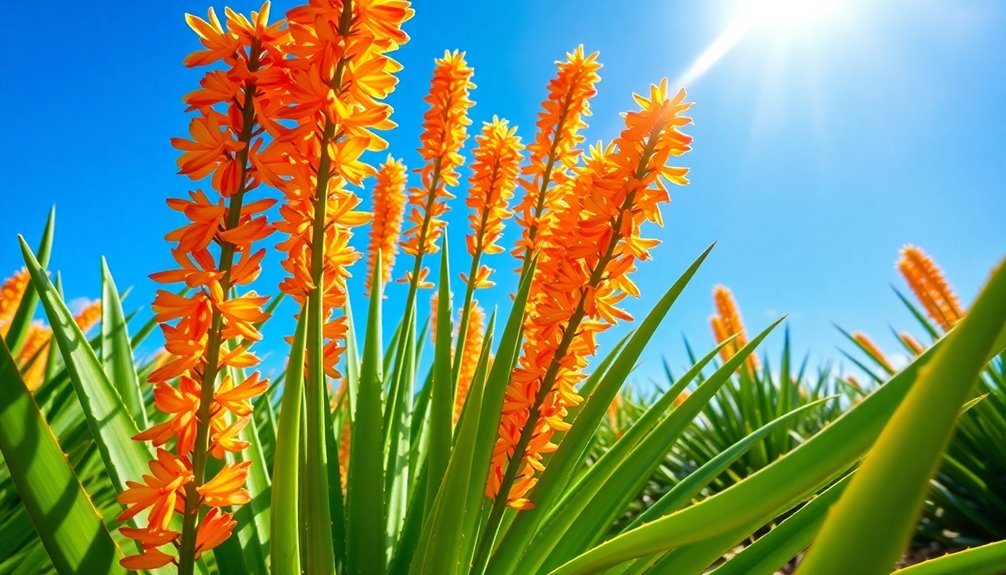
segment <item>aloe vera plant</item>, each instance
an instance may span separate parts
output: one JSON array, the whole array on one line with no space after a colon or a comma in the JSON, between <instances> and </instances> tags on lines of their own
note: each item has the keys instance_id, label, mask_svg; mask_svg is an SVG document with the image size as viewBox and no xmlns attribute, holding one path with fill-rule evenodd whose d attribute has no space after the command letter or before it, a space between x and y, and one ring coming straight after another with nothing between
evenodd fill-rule
<instances>
[{"instance_id":1,"label":"aloe vera plant","mask_svg":"<svg viewBox=\"0 0 1006 575\"><path fill-rule=\"evenodd\" d=\"M394 127L386 100L402 67L391 56L404 42L412 8L405 0L330 0L292 8L271 22L268 2L257 13L187 18L202 45L185 64L210 67L199 87L184 98L192 115L189 137L175 139L181 172L207 189L168 202L185 221L167 236L178 267L151 276L160 285L148 325L127 314L109 268L101 265L101 332L90 341L70 311L48 266L55 228L51 217L37 252L20 240L28 280L3 293L5 342L0 348L0 450L6 463L0 478L0 572L58 572L449 574L702 572L750 534L779 525L743 555L745 563L772 570L810 544L805 570L885 572L911 530L929 477L980 369L1006 346L1006 269L1000 264L970 314L889 381L821 430L809 430L798 444L782 432L825 404L819 397L797 400L787 364L779 389L757 402L754 388L773 378L757 372L756 350L782 318L750 338L722 313L717 342L600 452L597 431L656 330L713 249L699 253L619 344L605 350L597 334L634 319L619 307L626 296L641 296L631 274L650 258L649 226L660 222L670 185L686 185L687 169L676 165L690 149L685 93L656 82L623 117L621 130L610 142L582 148L583 130L599 77L599 57L578 47L557 65L534 137L526 146L509 123L496 117L479 129L467 183L460 178L472 107L473 71L460 51L437 58L420 140L421 166L411 188L394 156L375 168L368 153L386 150L380 132ZM716 447L695 456L694 467L631 522L618 523L663 463L708 419L747 417ZM261 328L285 294L298 313L283 374L266 379L258 370ZM482 322L476 296L494 288L492 258L503 253L501 230L516 211L518 288ZM451 273L445 211L457 191L471 210L465 243L471 264L460 285ZM349 240L369 220L358 193L375 197L366 294L352 294L346 279L359 257ZM277 291L258 282L266 250L260 243L275 231L285 276ZM1006 553L996 544L929 565L930 571L992 564ZM51 353L22 356L38 303L51 328ZM874 521L891 529L861 552L847 551L849 530ZM407 259L400 318L384 313L398 257ZM136 344L159 327L165 352L145 361ZM892 456L916 432L926 441L892 472ZM435 318L421 325L420 294L430 287L437 293ZM723 471L761 450L731 485L713 485ZM24 381L36 364L44 367L37 388ZM359 296L367 312L355 317L350 299ZM721 408L728 397L742 415ZM819 517L832 501L839 513Z\"/></svg>"}]
</instances>

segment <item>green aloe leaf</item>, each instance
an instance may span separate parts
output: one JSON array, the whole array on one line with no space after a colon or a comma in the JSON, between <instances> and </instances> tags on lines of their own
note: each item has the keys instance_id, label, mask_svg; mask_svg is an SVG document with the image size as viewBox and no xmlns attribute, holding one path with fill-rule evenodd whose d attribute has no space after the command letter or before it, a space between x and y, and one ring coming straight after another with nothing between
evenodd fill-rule
<instances>
[{"instance_id":1,"label":"green aloe leaf","mask_svg":"<svg viewBox=\"0 0 1006 575\"><path fill-rule=\"evenodd\" d=\"M349 574L360 575L383 570L386 562L385 546L386 530L384 484L384 452L382 388L381 329L381 304L383 292L379 282L372 286L365 334L355 415L353 419L347 489L347 565ZM375 264L375 277L382 277L379 259Z\"/></svg>"},{"instance_id":2,"label":"green aloe leaf","mask_svg":"<svg viewBox=\"0 0 1006 575\"><path fill-rule=\"evenodd\" d=\"M921 370L941 346L940 342L921 355L884 385L819 433L794 449L787 455L731 487L694 505L620 535L573 559L553 571L554 575L589 573L615 565L626 560L717 536L761 518L768 520L797 501L802 500L850 466L869 449ZM1002 330L992 348L997 351L1006 348L1006 330Z\"/></svg>"},{"instance_id":3,"label":"green aloe leaf","mask_svg":"<svg viewBox=\"0 0 1006 575\"><path fill-rule=\"evenodd\" d=\"M590 468L584 480L572 488L557 512L542 527L540 535L529 547L521 563L537 566L545 563L546 568L554 567L583 550L601 536L644 485L663 461L668 450L701 410L738 369L742 369L745 360L783 319L779 319L771 325L730 358L664 419L622 460L603 458Z\"/></svg>"},{"instance_id":4,"label":"green aloe leaf","mask_svg":"<svg viewBox=\"0 0 1006 575\"><path fill-rule=\"evenodd\" d=\"M277 431L272 481L272 498L270 507L272 532L270 537L272 574L277 575L301 575L300 554L300 520L298 499L300 452L301 407L303 401L305 345L306 341L306 314L302 306L290 354L289 367L284 384Z\"/></svg>"},{"instance_id":5,"label":"green aloe leaf","mask_svg":"<svg viewBox=\"0 0 1006 575\"><path fill-rule=\"evenodd\" d=\"M851 475L847 475L811 500L769 532L744 549L713 572L717 575L772 575L782 566L808 546L823 522L828 510L838 499L849 482Z\"/></svg>"},{"instance_id":6,"label":"green aloe leaf","mask_svg":"<svg viewBox=\"0 0 1006 575\"><path fill-rule=\"evenodd\" d=\"M101 573L126 573L118 563L121 554L93 504L77 478L61 448L23 382L16 364L5 342L0 341L0 449L17 491L56 570L62 574Z\"/></svg>"},{"instance_id":7,"label":"green aloe leaf","mask_svg":"<svg viewBox=\"0 0 1006 575\"><path fill-rule=\"evenodd\" d=\"M32 281L29 283L9 324L5 340L9 349L14 352L18 351L31 325L39 299L38 293ZM38 259L42 268L48 265L53 243L55 216L55 207L52 207L44 228L38 251ZM19 237L23 244L23 239Z\"/></svg>"},{"instance_id":8,"label":"green aloe leaf","mask_svg":"<svg viewBox=\"0 0 1006 575\"><path fill-rule=\"evenodd\" d=\"M452 442L452 424L454 396L452 369L451 296L447 241L445 233L442 247L437 308L436 337L432 385L429 407L430 412L428 466L429 479L427 497L427 504L432 505L439 489L448 464Z\"/></svg>"},{"instance_id":9,"label":"green aloe leaf","mask_svg":"<svg viewBox=\"0 0 1006 575\"><path fill-rule=\"evenodd\" d=\"M125 316L119 294L106 261L102 258L101 263L102 267L101 342L100 346L102 363L107 375L140 428L146 428L148 424L146 410L137 374Z\"/></svg>"},{"instance_id":10,"label":"green aloe leaf","mask_svg":"<svg viewBox=\"0 0 1006 575\"><path fill-rule=\"evenodd\" d=\"M996 337L1006 326L1006 263L1001 263L977 298L971 310L949 334L893 415L838 503L831 510L828 518L799 569L800 573L815 574L842 573L879 574L889 572L907 545L920 512L929 484L941 461L941 455L949 442L959 413L992 352Z\"/></svg>"},{"instance_id":11,"label":"green aloe leaf","mask_svg":"<svg viewBox=\"0 0 1006 575\"><path fill-rule=\"evenodd\" d=\"M73 316L59 296L48 277L24 240L20 238L24 259L53 330L53 337L59 348L94 439L116 491L121 492L126 488L125 480L136 480L149 471L147 464L153 455L146 443L135 441L131 437L138 433L138 428L116 389L109 380L99 360L75 322Z\"/></svg>"},{"instance_id":12,"label":"green aloe leaf","mask_svg":"<svg viewBox=\"0 0 1006 575\"><path fill-rule=\"evenodd\" d=\"M467 399L469 416L464 419L457 431L458 438L452 450L442 484L422 529L410 572L414 574L436 573L446 575L469 571L465 566L476 543L477 525L485 502L484 489L488 476L491 453L496 440L505 391L510 378L510 371L519 351L525 309L533 273L528 273L519 287L491 369L485 385L471 388Z\"/></svg>"},{"instance_id":13,"label":"green aloe leaf","mask_svg":"<svg viewBox=\"0 0 1006 575\"><path fill-rule=\"evenodd\" d=\"M891 575L957 575L961 574L974 575L1000 575L1003 571L1003 565L1006 565L1006 541L1000 541L954 553L949 554L895 571Z\"/></svg>"}]
</instances>

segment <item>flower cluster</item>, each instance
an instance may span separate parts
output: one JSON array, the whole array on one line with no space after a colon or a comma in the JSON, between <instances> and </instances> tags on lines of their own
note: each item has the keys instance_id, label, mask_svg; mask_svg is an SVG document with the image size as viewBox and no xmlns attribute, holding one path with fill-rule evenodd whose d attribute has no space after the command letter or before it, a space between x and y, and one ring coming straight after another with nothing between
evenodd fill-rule
<instances>
[{"instance_id":1,"label":"flower cluster","mask_svg":"<svg viewBox=\"0 0 1006 575\"><path fill-rule=\"evenodd\" d=\"M643 222L661 223L659 206L669 200L664 181L685 185L687 169L668 166L669 158L689 151L691 139L678 129L691 121L681 114L691 106L684 102L684 91L668 98L666 81L651 87L649 97L634 96L641 109L625 114L625 128L609 146L593 146L583 166L578 170L565 202L556 209L554 226L541 247L539 263L530 296L533 310L524 328L523 350L506 392L497 443L494 448L486 494L492 498L507 484L509 506L520 509L532 506L526 495L536 482L535 474L543 469L542 456L556 449L551 439L555 431L565 431L570 425L564 421L568 408L582 401L575 388L583 379L585 366L597 349L596 334L631 316L616 306L628 295L638 296L639 291L627 275L634 270L636 260L649 258L649 250L659 243L639 234ZM522 449L520 466L511 470L507 463ZM534 425L525 431L525 424L534 417Z\"/></svg>"},{"instance_id":2,"label":"flower cluster","mask_svg":"<svg viewBox=\"0 0 1006 575\"><path fill-rule=\"evenodd\" d=\"M124 522L149 509L147 526L122 528L123 534L139 542L142 552L121 561L128 569L151 569L177 560L161 548L179 546L181 555L194 558L228 538L235 523L221 508L246 503L249 495L242 487L251 462L225 464L215 477L204 482L207 453L219 459L248 445L240 436L251 415L251 400L268 387L256 372L240 381L233 381L227 368L250 368L259 361L247 348L261 337L256 325L268 318L261 308L268 299L253 292L235 293L258 278L265 251L251 248L273 231L263 213L274 204L273 200L244 201L244 195L259 185L256 157L263 144L260 118L274 114L278 103L267 98L259 86L273 81L282 64L287 38L282 23L268 24L269 3L247 18L228 9L224 26L211 9L207 21L189 14L186 19L205 47L186 58L186 66L213 65L218 68L206 73L197 90L184 97L190 111L197 112L190 125L190 139L174 138L171 143L183 152L178 161L180 172L197 181L208 177L219 198L214 200L201 189L190 193L190 198L169 200L169 206L184 215L188 222L165 237L176 244L171 252L179 268L151 275L157 283L184 283L190 290L187 296L159 289L152 308L165 338L168 359L148 376L154 387L154 404L167 418L134 437L158 447L157 458L150 463L151 474L130 483L118 499L128 507L118 518ZM183 514L181 533L170 526L175 510ZM173 440L174 452L164 448ZM200 519L200 508L210 508Z\"/></svg>"},{"instance_id":3,"label":"flower cluster","mask_svg":"<svg viewBox=\"0 0 1006 575\"><path fill-rule=\"evenodd\" d=\"M457 186L459 179L458 169L465 161L459 153L467 138L467 127L471 122L467 115L469 108L474 104L469 97L470 90L475 87L472 81L473 69L466 64L463 52L447 52L436 62L430 91L424 99L431 107L424 115L419 154L426 163L423 167L416 170L420 175L421 185L410 189L408 201L411 208L407 218L410 227L404 232L405 238L401 245L405 252L416 257L416 269L405 277L405 281L412 281L412 274L418 274L416 281L425 287L433 285L423 282L429 270L421 265L423 255L437 252L437 242L446 224L441 218L447 210L446 201L454 197L447 188Z\"/></svg>"},{"instance_id":4,"label":"flower cluster","mask_svg":"<svg viewBox=\"0 0 1006 575\"><path fill-rule=\"evenodd\" d=\"M710 322L715 341L719 344L724 342L732 336L732 340L721 348L720 354L724 361L728 360L739 351L748 343L746 330L737 304L731 291L726 286L718 285L713 288L713 297L716 313L710 317ZM746 367L751 375L759 369L758 357L752 354L746 358Z\"/></svg>"},{"instance_id":5,"label":"flower cluster","mask_svg":"<svg viewBox=\"0 0 1006 575\"><path fill-rule=\"evenodd\" d=\"M333 318L335 311L345 306L348 269L361 255L348 244L354 228L369 221L369 214L356 210L361 200L347 185L359 186L375 169L361 160L363 152L386 149L387 143L374 132L395 127L390 119L391 107L381 101L394 89L400 65L387 55L409 40L401 25L413 15L408 2L397 0L372 0L368 2L345 2L341 0L315 0L290 10L287 14L291 42L287 50L290 57L284 62L285 81L270 86L271 97L284 104L280 121L264 124L275 138L258 166L269 173L267 180L284 194L277 228L288 237L277 245L286 255L282 265L289 275L279 287L302 304L313 291L319 288L325 322L324 370L334 378L346 329L344 317Z\"/></svg>"},{"instance_id":6,"label":"flower cluster","mask_svg":"<svg viewBox=\"0 0 1006 575\"><path fill-rule=\"evenodd\" d=\"M497 243L502 234L504 221L513 216L508 206L517 185L517 178L523 147L516 133L516 127L511 127L507 121L494 116L491 122L486 122L480 135L476 136L477 146L473 152L472 173L466 205L473 210L469 217L472 233L467 236L467 250L476 263L482 254L501 254L505 250ZM488 279L492 271L487 265L475 268L472 279L462 274L464 282L473 282L475 288L487 288L496 285Z\"/></svg>"},{"instance_id":7,"label":"flower cluster","mask_svg":"<svg viewBox=\"0 0 1006 575\"><path fill-rule=\"evenodd\" d=\"M378 169L372 194L373 198L373 217L370 234L368 252L368 273L365 279L366 290L369 295L374 268L379 253L382 265L382 283L387 283L391 278L404 216L404 209L406 197L405 188L407 179L406 166L402 162L389 155L385 163Z\"/></svg>"},{"instance_id":8,"label":"flower cluster","mask_svg":"<svg viewBox=\"0 0 1006 575\"><path fill-rule=\"evenodd\" d=\"M22 379L29 390L34 391L44 382L46 371L48 367L48 357L53 335L52 329L40 321L35 321L29 329L25 339L15 358L22 372ZM74 321L82 333L86 334L97 324L101 317L101 302L96 300L84 306L74 317Z\"/></svg>"},{"instance_id":9,"label":"flower cluster","mask_svg":"<svg viewBox=\"0 0 1006 575\"><path fill-rule=\"evenodd\" d=\"M13 349L15 361L22 373L22 379L30 391L34 391L42 384L47 367L49 351L52 338L52 330L41 321L35 321L29 327L19 348ZM0 283L0 338L5 338L30 281L30 276L27 268L22 268ZM74 317L75 322L85 335L101 318L101 301L93 301L84 306Z\"/></svg>"},{"instance_id":10,"label":"flower cluster","mask_svg":"<svg viewBox=\"0 0 1006 575\"><path fill-rule=\"evenodd\" d=\"M596 94L595 84L600 81L598 56L597 52L586 55L582 45L568 55L566 61L557 61L558 73L548 84L548 96L543 102L536 126L538 131L534 142L528 145L529 162L522 170L521 185L524 189L524 194L516 209L523 236L512 253L519 258L525 258L539 248L553 223L553 216L562 203L570 181L570 174L577 164L581 152L579 147L585 138L579 133L587 126L585 118L590 116L589 100Z\"/></svg>"}]
</instances>

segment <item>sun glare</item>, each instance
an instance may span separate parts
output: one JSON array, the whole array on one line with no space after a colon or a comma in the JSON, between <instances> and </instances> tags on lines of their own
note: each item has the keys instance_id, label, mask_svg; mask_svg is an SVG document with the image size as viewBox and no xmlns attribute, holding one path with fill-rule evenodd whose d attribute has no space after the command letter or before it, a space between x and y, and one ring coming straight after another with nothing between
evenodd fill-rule
<instances>
[{"instance_id":1,"label":"sun glare","mask_svg":"<svg viewBox=\"0 0 1006 575\"><path fill-rule=\"evenodd\" d=\"M678 79L678 85L688 87L715 65L746 37L760 31L767 31L777 40L788 41L799 36L803 42L810 31L817 31L828 21L840 15L843 7L849 0L736 0L732 4L725 28L696 58L689 67Z\"/></svg>"},{"instance_id":2,"label":"sun glare","mask_svg":"<svg viewBox=\"0 0 1006 575\"><path fill-rule=\"evenodd\" d=\"M836 14L841 4L840 0L738 0L736 4L737 15L736 19L751 28L762 27L777 29L804 30L816 25Z\"/></svg>"}]
</instances>

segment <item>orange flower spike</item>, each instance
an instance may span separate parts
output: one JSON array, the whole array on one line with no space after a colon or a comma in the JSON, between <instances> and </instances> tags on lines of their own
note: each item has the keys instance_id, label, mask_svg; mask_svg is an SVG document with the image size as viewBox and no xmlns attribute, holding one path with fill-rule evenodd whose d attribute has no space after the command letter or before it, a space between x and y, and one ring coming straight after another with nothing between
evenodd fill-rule
<instances>
[{"instance_id":1,"label":"orange flower spike","mask_svg":"<svg viewBox=\"0 0 1006 575\"><path fill-rule=\"evenodd\" d=\"M867 354L889 373L893 373L896 371L877 344L864 333L855 331L852 335L853 340L862 347Z\"/></svg>"},{"instance_id":2,"label":"orange flower spike","mask_svg":"<svg viewBox=\"0 0 1006 575\"><path fill-rule=\"evenodd\" d=\"M472 173L466 205L474 211L468 218L473 232L467 236L467 248L473 259L471 275L476 287L491 287L495 284L489 280L491 269L486 266L478 266L481 254L498 254L505 250L496 243L502 235L504 221L513 215L508 206L517 185L518 168L522 158L523 145L516 133L516 127L510 127L508 122L494 116L492 122L484 123L482 134L476 137L477 146L473 153ZM467 284L470 280L467 275L460 275Z\"/></svg>"},{"instance_id":3,"label":"orange flower spike","mask_svg":"<svg viewBox=\"0 0 1006 575\"><path fill-rule=\"evenodd\" d=\"M167 493L152 503L150 490L168 481L157 474L146 477L122 503L134 503L126 512L130 518L142 505L153 506L147 529L126 533L152 549L170 542L178 548L179 571L191 572L198 534L204 532L198 507L215 498L212 481L204 484L207 456L221 458L246 446L239 433L248 419L227 414L250 412L249 400L263 389L255 374L236 388L228 384L218 402L215 397L217 376L224 367L252 368L259 360L242 345L229 344L236 337L250 342L261 338L254 325L267 318L261 307L268 301L254 292L231 295L232 288L252 282L260 273L264 250L253 251L253 245L273 232L264 214L275 202L267 199L245 201L245 194L259 185L256 156L263 151L261 114L275 115L284 103L259 87L259 82L274 83L284 75L277 70L285 59L283 49L287 41L285 23L268 24L269 3L249 19L228 9L223 24L211 10L207 20L188 15L187 20L205 47L185 60L188 66L218 64L184 100L196 115L191 121L189 138L174 138L171 143L182 152L178 162L181 172L196 180L211 176L211 187L220 197L212 197L202 190L190 193L190 199L168 201L170 207L183 215L188 222L165 237L176 244L171 253L180 268L153 274L153 280L163 283L184 282L192 294L184 296L160 289L152 306L163 333L167 356L148 378L154 385L155 406L168 416L134 438L160 446L174 442L175 459L184 465L187 475L175 496ZM124 562L135 566L165 562L164 554L148 551ZM184 514L181 533L165 533L166 520L176 508ZM236 504L241 504L240 485L230 486ZM159 448L159 461L168 452Z\"/></svg>"},{"instance_id":4,"label":"orange flower spike","mask_svg":"<svg viewBox=\"0 0 1006 575\"><path fill-rule=\"evenodd\" d=\"M378 171L373 191L373 210L374 214L371 226L368 253L368 271L365 280L366 291L369 295L376 258L379 250L382 263L382 282L387 283L391 278L404 216L405 197L405 187L407 179L406 168L403 162L389 155Z\"/></svg>"},{"instance_id":5,"label":"orange flower spike","mask_svg":"<svg viewBox=\"0 0 1006 575\"><path fill-rule=\"evenodd\" d=\"M732 293L726 286L718 285L713 288L713 297L716 310L716 314L710 318L716 342L721 343L730 337L734 336L732 342L721 349L721 356L725 362L747 344L747 333L739 309ZM759 364L757 357L752 353L746 360L747 367L753 372L758 370Z\"/></svg>"},{"instance_id":6,"label":"orange flower spike","mask_svg":"<svg viewBox=\"0 0 1006 575\"><path fill-rule=\"evenodd\" d=\"M481 356L484 342L485 316L484 312L477 302L473 301L471 305L468 325L465 336L459 370L453 417L453 423L456 425L460 417Z\"/></svg>"},{"instance_id":7,"label":"orange flower spike","mask_svg":"<svg viewBox=\"0 0 1006 575\"><path fill-rule=\"evenodd\" d=\"M538 131L534 142L528 145L529 163L522 170L521 185L524 189L524 194L517 207L518 221L523 229L523 235L513 252L515 256L525 259L530 252L538 249L542 240L539 233L546 233L553 223L551 214L560 206L571 172L576 165L580 154L578 147L583 141L581 131L587 126L585 118L590 116L589 100L596 94L595 84L600 81L598 56L597 52L586 55L582 45L567 55L566 61L556 61L559 73L548 83L548 96L543 102L536 126Z\"/></svg>"},{"instance_id":8,"label":"orange flower spike","mask_svg":"<svg viewBox=\"0 0 1006 575\"><path fill-rule=\"evenodd\" d=\"M413 277L422 271L422 256L438 252L437 242L446 223L441 217L447 210L445 201L454 198L447 189L458 184L458 169L464 161L459 153L467 137L467 127L471 122L467 115L468 109L474 104L469 97L470 90L476 86L472 83L473 71L464 60L464 53L447 52L436 62L430 91L424 99L431 106L424 116L419 153L427 163L417 171L421 178L421 186L410 188L408 201L411 208L407 219L410 226L405 232L405 239L401 244L405 252L416 257L416 267L413 271Z\"/></svg>"},{"instance_id":9,"label":"orange flower spike","mask_svg":"<svg viewBox=\"0 0 1006 575\"><path fill-rule=\"evenodd\" d=\"M902 250L897 266L911 289L930 317L934 321L945 331L953 327L964 315L964 310L940 267L925 252L914 246L905 246Z\"/></svg>"},{"instance_id":10,"label":"orange flower spike","mask_svg":"<svg viewBox=\"0 0 1006 575\"><path fill-rule=\"evenodd\" d=\"M534 505L525 496L533 486L542 467L542 456L555 450L552 434L569 429L565 419L569 408L583 400L576 392L589 358L597 351L596 334L631 316L616 307L623 298L639 292L626 275L634 269L635 259L647 259L654 242L640 237L640 225L645 221L659 223L659 205L669 200L663 180L683 184L684 168L667 168L668 158L688 152L690 139L677 129L690 120L680 115L689 105L683 103L683 91L668 99L665 82L651 88L649 98L636 97L642 110L625 113L625 128L610 146L594 145L563 200L552 214L552 225L541 243L539 263L529 300L532 311L524 327L524 347L506 392L498 440L494 449L486 495L492 499L505 488L510 507L525 509ZM498 520L502 511L496 502L492 516ZM509 461L519 453L522 461Z\"/></svg>"}]
</instances>

